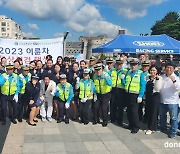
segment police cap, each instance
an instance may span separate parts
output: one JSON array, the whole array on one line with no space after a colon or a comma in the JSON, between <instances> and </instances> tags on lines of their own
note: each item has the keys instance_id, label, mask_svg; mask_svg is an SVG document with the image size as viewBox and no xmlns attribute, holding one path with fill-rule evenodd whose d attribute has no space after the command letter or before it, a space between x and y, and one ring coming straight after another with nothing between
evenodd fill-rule
<instances>
[{"instance_id":1,"label":"police cap","mask_svg":"<svg viewBox=\"0 0 180 154\"><path fill-rule=\"evenodd\" d=\"M130 64L134 65L132 64L138 64L139 62L140 61L136 58L132 58L130 61Z\"/></svg>"},{"instance_id":2,"label":"police cap","mask_svg":"<svg viewBox=\"0 0 180 154\"><path fill-rule=\"evenodd\" d=\"M61 74L60 77L60 79L66 79L66 77L67 79L66 74Z\"/></svg>"},{"instance_id":3,"label":"police cap","mask_svg":"<svg viewBox=\"0 0 180 154\"><path fill-rule=\"evenodd\" d=\"M98 63L94 65L94 70L98 70L102 68L102 63Z\"/></svg>"}]
</instances>

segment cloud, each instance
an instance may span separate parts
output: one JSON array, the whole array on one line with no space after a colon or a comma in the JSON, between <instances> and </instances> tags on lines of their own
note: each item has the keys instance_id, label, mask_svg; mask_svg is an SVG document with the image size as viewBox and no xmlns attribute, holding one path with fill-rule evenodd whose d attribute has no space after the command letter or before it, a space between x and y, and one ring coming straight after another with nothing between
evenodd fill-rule
<instances>
[{"instance_id":1,"label":"cloud","mask_svg":"<svg viewBox=\"0 0 180 154\"><path fill-rule=\"evenodd\" d=\"M65 36L64 35L64 33L55 33L54 36L56 38Z\"/></svg>"},{"instance_id":2,"label":"cloud","mask_svg":"<svg viewBox=\"0 0 180 154\"><path fill-rule=\"evenodd\" d=\"M37 25L37 24L28 23L28 27L31 29L33 29L38 30L39 28Z\"/></svg>"},{"instance_id":3,"label":"cloud","mask_svg":"<svg viewBox=\"0 0 180 154\"><path fill-rule=\"evenodd\" d=\"M4 1L0 0L0 6L4 3L2 2Z\"/></svg>"},{"instance_id":4,"label":"cloud","mask_svg":"<svg viewBox=\"0 0 180 154\"><path fill-rule=\"evenodd\" d=\"M166 0L96 0L99 1L105 2L107 3L114 7L117 11L118 14L128 18L131 19L145 16L147 13L147 8L153 5L157 5L165 1L168 1Z\"/></svg>"},{"instance_id":5,"label":"cloud","mask_svg":"<svg viewBox=\"0 0 180 154\"><path fill-rule=\"evenodd\" d=\"M88 23L88 24L85 28L85 32L90 35L99 35L106 34L111 37L114 37L118 35L118 30L120 29L124 29L128 34L128 30L125 28L123 28L117 25L111 23L104 20L92 20L92 21Z\"/></svg>"},{"instance_id":6,"label":"cloud","mask_svg":"<svg viewBox=\"0 0 180 154\"><path fill-rule=\"evenodd\" d=\"M22 32L23 37L30 38L36 38L38 36L36 36L31 32Z\"/></svg>"},{"instance_id":7,"label":"cloud","mask_svg":"<svg viewBox=\"0 0 180 154\"><path fill-rule=\"evenodd\" d=\"M88 35L96 35L107 34L111 36L116 35L117 35L118 31L117 28L119 27L105 20L102 16L98 8L94 5L88 3L84 0L43 0L43 4L41 0L3 0L6 1L4 5L8 8L22 13L31 19L46 20L53 20L65 25L70 30L75 33L84 33ZM31 29L37 29L38 27L37 25L33 24L28 24ZM57 33L53 35L58 37L62 34ZM30 7L34 9L29 9Z\"/></svg>"},{"instance_id":8,"label":"cloud","mask_svg":"<svg viewBox=\"0 0 180 154\"><path fill-rule=\"evenodd\" d=\"M102 18L99 11L95 6L88 4L85 5L78 11L73 15L72 16L68 22L67 21L67 25L73 29L73 30L77 32L81 32L85 30L85 25L86 25L91 21L95 19L100 19Z\"/></svg>"},{"instance_id":9,"label":"cloud","mask_svg":"<svg viewBox=\"0 0 180 154\"><path fill-rule=\"evenodd\" d=\"M42 0L4 0L6 1L5 6L10 9L17 11L22 12L30 18L35 19L41 19L45 20L50 19L54 19L59 21L63 21L67 20L83 5L84 1L85 0L67 0L69 1L61 0L43 0L43 3Z\"/></svg>"}]
</instances>

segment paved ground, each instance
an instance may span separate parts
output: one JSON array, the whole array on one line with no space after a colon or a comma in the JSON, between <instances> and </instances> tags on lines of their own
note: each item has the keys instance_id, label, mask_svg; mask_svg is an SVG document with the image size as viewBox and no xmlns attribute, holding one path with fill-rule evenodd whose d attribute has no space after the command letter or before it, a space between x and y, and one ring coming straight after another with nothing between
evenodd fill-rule
<instances>
[{"instance_id":1,"label":"paved ground","mask_svg":"<svg viewBox=\"0 0 180 154\"><path fill-rule=\"evenodd\" d=\"M91 123L85 126L76 122L70 121L69 126L63 123L57 124L55 120L51 123L47 122L46 123L38 122L36 127L29 126L24 120L23 123L19 123L16 125L13 124L5 126L1 126L0 133L1 141L2 142L4 137L5 141L4 146L2 150L2 154L26 154L55 153L59 154L72 153L80 153L84 154L89 153L99 154L100 153L104 154L109 153L116 154L125 153L123 154L135 153L139 154L144 153L148 154L155 153L160 154L171 153L179 153L180 147L180 138L178 135L175 139L168 139L167 135L160 132L157 132L151 135L145 135L143 130L141 130L136 134L131 134L129 130L119 127L113 124L109 124L108 127L104 128L99 124L94 126ZM168 142L170 147L174 143L178 143L179 147L173 148L166 148ZM6 139L5 138L8 127L9 129ZM1 143L1 147L3 144Z\"/></svg>"}]
</instances>

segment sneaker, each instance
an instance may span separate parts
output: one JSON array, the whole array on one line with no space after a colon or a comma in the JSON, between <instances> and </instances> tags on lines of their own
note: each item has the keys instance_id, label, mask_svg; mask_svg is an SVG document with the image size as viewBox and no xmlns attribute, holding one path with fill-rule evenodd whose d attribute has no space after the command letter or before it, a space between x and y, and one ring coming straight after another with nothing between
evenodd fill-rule
<instances>
[{"instance_id":1,"label":"sneaker","mask_svg":"<svg viewBox=\"0 0 180 154\"><path fill-rule=\"evenodd\" d=\"M154 131L148 130L144 133L147 135L151 135L150 134L154 133Z\"/></svg>"},{"instance_id":2,"label":"sneaker","mask_svg":"<svg viewBox=\"0 0 180 154\"><path fill-rule=\"evenodd\" d=\"M47 120L50 122L52 122L52 118L51 117L47 117Z\"/></svg>"},{"instance_id":3,"label":"sneaker","mask_svg":"<svg viewBox=\"0 0 180 154\"><path fill-rule=\"evenodd\" d=\"M176 136L176 134L169 134L168 137L171 138L175 138Z\"/></svg>"},{"instance_id":4,"label":"sneaker","mask_svg":"<svg viewBox=\"0 0 180 154\"><path fill-rule=\"evenodd\" d=\"M42 122L46 122L46 118L44 117L42 117Z\"/></svg>"}]
</instances>

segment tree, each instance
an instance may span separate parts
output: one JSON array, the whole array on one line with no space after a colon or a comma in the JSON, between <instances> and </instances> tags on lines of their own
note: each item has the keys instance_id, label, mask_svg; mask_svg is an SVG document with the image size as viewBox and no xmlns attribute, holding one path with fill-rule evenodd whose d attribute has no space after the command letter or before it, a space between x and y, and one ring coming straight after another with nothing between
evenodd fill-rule
<instances>
[{"instance_id":1,"label":"tree","mask_svg":"<svg viewBox=\"0 0 180 154\"><path fill-rule=\"evenodd\" d=\"M158 21L156 21L155 25L152 26L151 31L152 29L151 35L167 34L168 35L178 40L180 40L180 14L179 16L178 12L170 12L166 14L164 18Z\"/></svg>"}]
</instances>

